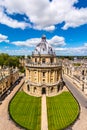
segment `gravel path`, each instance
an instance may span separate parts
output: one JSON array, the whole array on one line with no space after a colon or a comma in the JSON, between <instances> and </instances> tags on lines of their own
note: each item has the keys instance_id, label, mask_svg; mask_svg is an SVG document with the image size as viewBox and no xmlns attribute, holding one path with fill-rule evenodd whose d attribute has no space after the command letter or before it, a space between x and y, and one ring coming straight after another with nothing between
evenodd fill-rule
<instances>
[{"instance_id":1,"label":"gravel path","mask_svg":"<svg viewBox=\"0 0 87 130\"><path fill-rule=\"evenodd\" d=\"M19 86L18 84L14 89L6 98L6 100L5 98L3 102L2 100L2 104L0 106L0 130L19 130L21 129L17 127L12 121L12 120L9 119L8 108L8 106L9 102L17 91L20 87L24 81L24 79L22 79L20 83L19 82Z\"/></svg>"},{"instance_id":2,"label":"gravel path","mask_svg":"<svg viewBox=\"0 0 87 130\"><path fill-rule=\"evenodd\" d=\"M46 94L42 95L42 100L41 104L42 102L41 107L42 107L41 110L41 130L48 130L48 125L47 116L47 112L46 99L46 95L44 95Z\"/></svg>"}]
</instances>

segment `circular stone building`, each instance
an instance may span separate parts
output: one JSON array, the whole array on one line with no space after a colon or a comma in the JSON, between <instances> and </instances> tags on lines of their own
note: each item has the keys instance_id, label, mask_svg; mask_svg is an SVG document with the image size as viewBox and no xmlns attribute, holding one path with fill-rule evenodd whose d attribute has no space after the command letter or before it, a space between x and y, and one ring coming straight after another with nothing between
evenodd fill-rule
<instances>
[{"instance_id":1,"label":"circular stone building","mask_svg":"<svg viewBox=\"0 0 87 130\"><path fill-rule=\"evenodd\" d=\"M46 36L43 35L41 39L41 41L36 47L33 53L32 52L32 56L31 59L26 59L25 70L26 68L26 73L25 88L24 90L28 93L32 95L41 96L42 94L46 94L48 96L54 95L58 93L63 87L62 74L62 68L61 64L58 60L58 59L55 54L54 50L50 44L46 41Z\"/></svg>"}]
</instances>

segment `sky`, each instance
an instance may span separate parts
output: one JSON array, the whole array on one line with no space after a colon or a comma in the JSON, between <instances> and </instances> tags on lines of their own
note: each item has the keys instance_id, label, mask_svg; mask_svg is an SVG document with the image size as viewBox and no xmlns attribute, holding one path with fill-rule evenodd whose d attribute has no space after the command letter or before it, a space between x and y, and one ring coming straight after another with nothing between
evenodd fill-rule
<instances>
[{"instance_id":1,"label":"sky","mask_svg":"<svg viewBox=\"0 0 87 130\"><path fill-rule=\"evenodd\" d=\"M0 53L6 53L10 55L31 55L33 50L34 50L36 45L41 41L42 34L46 35L46 36L48 43L52 45L55 50L56 54L56 55L63 56L68 56L66 55L75 56L87 56L87 0L0 0Z\"/></svg>"}]
</instances>

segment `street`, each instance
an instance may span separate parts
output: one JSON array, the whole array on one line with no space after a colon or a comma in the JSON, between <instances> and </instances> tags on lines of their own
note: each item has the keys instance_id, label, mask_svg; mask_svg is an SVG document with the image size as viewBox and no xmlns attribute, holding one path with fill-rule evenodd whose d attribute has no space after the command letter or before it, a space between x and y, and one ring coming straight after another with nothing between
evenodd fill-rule
<instances>
[{"instance_id":1,"label":"street","mask_svg":"<svg viewBox=\"0 0 87 130\"><path fill-rule=\"evenodd\" d=\"M86 95L85 97L83 92L80 92L82 91L78 89L76 85L72 83L72 82L67 76L63 76L63 80L64 80L67 87L72 93L79 103L80 107L80 113L79 117L76 122L75 122L70 130L87 130L87 100Z\"/></svg>"},{"instance_id":2,"label":"street","mask_svg":"<svg viewBox=\"0 0 87 130\"><path fill-rule=\"evenodd\" d=\"M20 83L16 86L15 86L13 91L7 96L6 95L5 100L3 100L1 105L0 106L0 130L20 130L20 128L16 126L12 120L10 120L8 112L8 105L10 101L15 94L20 88L21 86L24 82L24 78L23 78Z\"/></svg>"},{"instance_id":3,"label":"street","mask_svg":"<svg viewBox=\"0 0 87 130\"><path fill-rule=\"evenodd\" d=\"M87 108L87 98L84 96L82 94L75 86L72 82L70 82L64 75L63 78L65 82L67 87L72 93L77 100L81 106Z\"/></svg>"}]
</instances>

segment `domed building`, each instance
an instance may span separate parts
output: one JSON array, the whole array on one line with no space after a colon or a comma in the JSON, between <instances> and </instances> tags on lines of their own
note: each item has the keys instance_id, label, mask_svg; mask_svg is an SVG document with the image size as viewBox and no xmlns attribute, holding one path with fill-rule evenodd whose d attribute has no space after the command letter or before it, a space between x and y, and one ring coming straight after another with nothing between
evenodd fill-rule
<instances>
[{"instance_id":1,"label":"domed building","mask_svg":"<svg viewBox=\"0 0 87 130\"><path fill-rule=\"evenodd\" d=\"M32 53L31 59L27 59L26 57L26 63L25 67L26 71L26 75L25 86L26 86L24 90L28 93L32 95L41 96L42 94L46 94L48 96L54 95L58 93L63 87L62 76L62 68L61 64L56 56L55 52L51 45L46 41L46 37L44 34L41 39L41 42L38 44L37 45L35 49Z\"/></svg>"}]
</instances>

